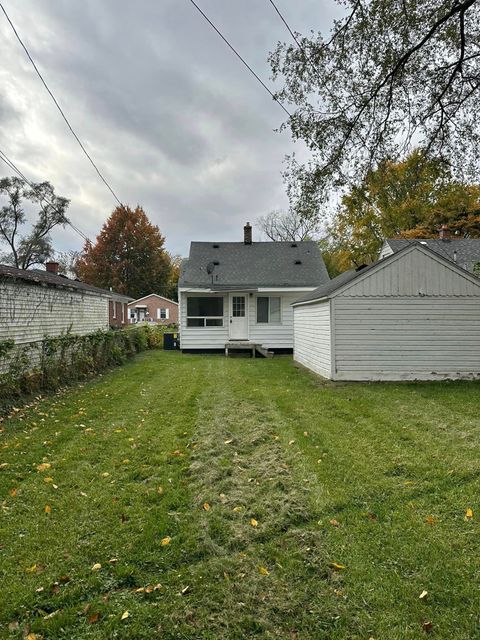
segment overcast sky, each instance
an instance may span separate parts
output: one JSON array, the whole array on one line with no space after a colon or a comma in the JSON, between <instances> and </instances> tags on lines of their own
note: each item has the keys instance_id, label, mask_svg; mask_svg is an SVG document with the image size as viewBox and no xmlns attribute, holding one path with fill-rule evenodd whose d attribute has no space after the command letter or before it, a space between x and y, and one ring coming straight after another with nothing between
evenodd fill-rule
<instances>
[{"instance_id":1,"label":"overcast sky","mask_svg":"<svg viewBox=\"0 0 480 640\"><path fill-rule=\"evenodd\" d=\"M273 131L284 121L283 113L187 0L1 0L46 79L83 142L122 201L133 206L141 204L166 237L167 250L186 256L190 240L240 240L243 224L287 204L281 173L285 154L294 151L304 155L303 144L291 142L290 134ZM93 240L116 203L82 153L39 80L4 17L0 13L0 147L33 181L50 180L59 194L71 199L69 217ZM290 36L268 0L196 0L264 80L269 81L270 69L266 58L279 40L288 41ZM336 7L333 0L276 0L293 30L329 30ZM60 250L80 249L83 241L69 228L54 232L55 247ZM2 164L0 176L11 175L8 169Z\"/></svg>"}]
</instances>

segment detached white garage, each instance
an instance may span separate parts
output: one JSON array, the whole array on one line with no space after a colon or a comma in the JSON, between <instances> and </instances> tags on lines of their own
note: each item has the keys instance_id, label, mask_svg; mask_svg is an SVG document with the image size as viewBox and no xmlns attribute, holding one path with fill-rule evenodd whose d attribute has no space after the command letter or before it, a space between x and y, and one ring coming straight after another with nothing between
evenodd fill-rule
<instances>
[{"instance_id":1,"label":"detached white garage","mask_svg":"<svg viewBox=\"0 0 480 640\"><path fill-rule=\"evenodd\" d=\"M346 272L294 302L294 360L326 378L351 381L468 379L480 377L480 279L420 244L414 244L374 264L359 270Z\"/></svg>"}]
</instances>

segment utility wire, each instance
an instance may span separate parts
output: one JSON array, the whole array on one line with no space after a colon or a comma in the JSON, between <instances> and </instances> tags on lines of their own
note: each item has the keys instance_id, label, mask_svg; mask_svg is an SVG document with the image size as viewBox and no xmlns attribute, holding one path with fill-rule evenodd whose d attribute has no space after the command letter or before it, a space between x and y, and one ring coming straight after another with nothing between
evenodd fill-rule
<instances>
[{"instance_id":1,"label":"utility wire","mask_svg":"<svg viewBox=\"0 0 480 640\"><path fill-rule=\"evenodd\" d=\"M194 0L190 0L191 3L220 37L231 50L248 70L256 79L288 116L292 118L292 115L280 101L260 77L246 61L236 49L221 32Z\"/></svg>"},{"instance_id":2,"label":"utility wire","mask_svg":"<svg viewBox=\"0 0 480 640\"><path fill-rule=\"evenodd\" d=\"M299 41L296 35L290 27L288 23L282 14L273 0L269 0L269 1L289 32L298 47L304 54L305 56L305 53L302 46Z\"/></svg>"},{"instance_id":3,"label":"utility wire","mask_svg":"<svg viewBox=\"0 0 480 640\"><path fill-rule=\"evenodd\" d=\"M35 185L30 181L26 177L16 165L8 157L0 148L0 159L11 169L16 173L34 190ZM90 242L89 238L77 227L73 224L70 220L66 219L68 224L77 234L81 236L83 240ZM51 206L57 213L61 213L54 203L44 196L43 198L41 199Z\"/></svg>"},{"instance_id":4,"label":"utility wire","mask_svg":"<svg viewBox=\"0 0 480 640\"><path fill-rule=\"evenodd\" d=\"M98 175L120 206L123 207L122 203L88 152L70 123L63 110L43 77L36 64L23 41L22 40L13 23L6 11L2 3L0 1L0 6L18 41L24 50L28 58L45 88L55 104L63 119L85 155L88 159Z\"/></svg>"}]
</instances>

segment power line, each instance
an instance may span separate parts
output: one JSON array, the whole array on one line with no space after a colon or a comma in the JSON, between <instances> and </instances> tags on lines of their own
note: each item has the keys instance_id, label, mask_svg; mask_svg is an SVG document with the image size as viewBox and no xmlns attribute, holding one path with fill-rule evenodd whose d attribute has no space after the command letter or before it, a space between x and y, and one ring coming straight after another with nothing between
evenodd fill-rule
<instances>
[{"instance_id":1,"label":"power line","mask_svg":"<svg viewBox=\"0 0 480 640\"><path fill-rule=\"evenodd\" d=\"M55 104L63 119L85 155L88 159L100 178L111 193L120 206L123 207L122 203L106 179L100 171L98 167L88 152L75 131L69 121L54 95L47 84L26 46L20 37L12 21L6 11L2 3L0 1L0 6L18 41L24 50L28 58L45 88Z\"/></svg>"},{"instance_id":2,"label":"power line","mask_svg":"<svg viewBox=\"0 0 480 640\"><path fill-rule=\"evenodd\" d=\"M248 70L256 79L288 116L292 118L292 115L280 101L260 77L246 61L236 49L221 32L194 0L190 0L191 3L220 37Z\"/></svg>"},{"instance_id":3,"label":"power line","mask_svg":"<svg viewBox=\"0 0 480 640\"><path fill-rule=\"evenodd\" d=\"M16 173L33 189L35 188L33 183L27 179L21 170L17 167L13 161L9 159L7 155L0 149L0 159L11 169ZM68 225L81 236L84 241L90 242L89 238L77 227L73 224L70 220L66 219ZM44 196L41 200L45 201L48 204L58 213L61 213L54 203Z\"/></svg>"},{"instance_id":4,"label":"power line","mask_svg":"<svg viewBox=\"0 0 480 640\"><path fill-rule=\"evenodd\" d=\"M305 54L305 53L296 35L290 27L288 23L282 14L273 0L269 0L269 1L289 32L295 42L300 50Z\"/></svg>"}]
</instances>

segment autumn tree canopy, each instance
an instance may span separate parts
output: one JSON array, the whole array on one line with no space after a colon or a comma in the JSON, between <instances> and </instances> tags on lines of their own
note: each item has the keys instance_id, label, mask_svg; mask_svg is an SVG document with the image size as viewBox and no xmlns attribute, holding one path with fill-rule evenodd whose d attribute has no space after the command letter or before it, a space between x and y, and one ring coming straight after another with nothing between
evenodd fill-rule
<instances>
[{"instance_id":1,"label":"autumn tree canopy","mask_svg":"<svg viewBox=\"0 0 480 640\"><path fill-rule=\"evenodd\" d=\"M370 171L361 183L353 187L344 197L330 227L331 242L335 248L337 260L341 262L340 270L364 263L369 263L378 258L379 249L386 238L422 238L437 237L440 227L445 224L454 233L461 237L480 237L480 185L466 183L453 179L449 166L439 159L426 159L422 151L415 151L403 162L382 161L375 170Z\"/></svg>"},{"instance_id":2,"label":"autumn tree canopy","mask_svg":"<svg viewBox=\"0 0 480 640\"><path fill-rule=\"evenodd\" d=\"M293 112L286 124L295 139L302 139L311 150L311 162L303 164L291 159L288 172L289 184L301 184L297 206L305 213L319 210L319 202L340 186L360 180L386 157L401 161L417 146L429 157L448 159L458 174L473 180L479 169L480 122L476 112L480 90L480 0L337 0L340 15L329 33L295 34L295 40L279 44L270 59L274 78L282 85L277 98Z\"/></svg>"},{"instance_id":3,"label":"autumn tree canopy","mask_svg":"<svg viewBox=\"0 0 480 640\"><path fill-rule=\"evenodd\" d=\"M142 207L138 206L133 210L127 206L119 206L113 212L104 225L94 244L86 242L83 254L75 267L80 279L90 284L103 288L109 288L137 299L152 292L167 296L171 286L171 260L164 246L165 240L158 227L150 222Z\"/></svg>"}]
</instances>

